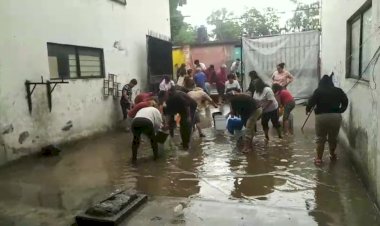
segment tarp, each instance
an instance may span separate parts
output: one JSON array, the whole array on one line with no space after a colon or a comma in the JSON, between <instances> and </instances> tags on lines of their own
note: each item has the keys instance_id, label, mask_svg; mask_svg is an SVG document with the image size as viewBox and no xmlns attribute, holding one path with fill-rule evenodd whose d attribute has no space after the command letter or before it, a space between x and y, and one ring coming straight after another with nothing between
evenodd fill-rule
<instances>
[{"instance_id":1,"label":"tarp","mask_svg":"<svg viewBox=\"0 0 380 226\"><path fill-rule=\"evenodd\" d=\"M276 65L283 62L286 64L286 68L295 78L294 82L288 86L288 88L296 99L306 99L310 97L315 89L317 88L319 79L319 62L320 40L320 32L316 31L309 31L311 32L306 32L282 35L277 36L265 37L251 39L247 38L243 38L243 61L245 72L245 89L249 84L250 80L248 73L253 70L257 71L260 77L270 85L272 84L272 74L276 69Z\"/></svg>"}]
</instances>

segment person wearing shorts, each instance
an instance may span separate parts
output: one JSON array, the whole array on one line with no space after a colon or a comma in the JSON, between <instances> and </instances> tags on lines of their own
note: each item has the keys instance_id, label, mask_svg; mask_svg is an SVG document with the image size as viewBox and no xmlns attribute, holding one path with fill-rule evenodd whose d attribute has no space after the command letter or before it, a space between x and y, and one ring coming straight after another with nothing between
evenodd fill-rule
<instances>
[{"instance_id":1,"label":"person wearing shorts","mask_svg":"<svg viewBox=\"0 0 380 226\"><path fill-rule=\"evenodd\" d=\"M289 118L292 111L295 107L295 101L291 93L279 84L272 84L272 89L280 106L284 108L283 120L283 124L284 134L292 133L290 129Z\"/></svg>"},{"instance_id":2,"label":"person wearing shorts","mask_svg":"<svg viewBox=\"0 0 380 226\"><path fill-rule=\"evenodd\" d=\"M273 92L271 88L260 79L258 79L255 83L255 89L254 98L259 104L262 107L263 111L262 118L261 120L263 129L265 134L265 138L269 141L269 121L271 121L273 126L276 130L278 134L279 138L282 138L281 131L281 126L279 122L278 103Z\"/></svg>"}]
</instances>

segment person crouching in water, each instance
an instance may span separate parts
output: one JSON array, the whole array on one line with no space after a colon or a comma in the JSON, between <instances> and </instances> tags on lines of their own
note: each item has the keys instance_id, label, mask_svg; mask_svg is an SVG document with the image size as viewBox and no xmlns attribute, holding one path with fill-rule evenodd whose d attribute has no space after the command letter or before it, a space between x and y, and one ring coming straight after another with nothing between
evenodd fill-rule
<instances>
[{"instance_id":1,"label":"person crouching in water","mask_svg":"<svg viewBox=\"0 0 380 226\"><path fill-rule=\"evenodd\" d=\"M272 89L280 106L284 108L283 119L283 127L284 133L285 135L292 132L290 132L289 118L292 111L295 107L295 101L291 93L279 84L272 84Z\"/></svg>"},{"instance_id":2,"label":"person crouching in water","mask_svg":"<svg viewBox=\"0 0 380 226\"><path fill-rule=\"evenodd\" d=\"M225 93L227 96L228 97L232 96L236 94L241 93L242 90L239 83L235 78L235 75L233 74L229 74L227 77L228 81L225 82Z\"/></svg>"},{"instance_id":3,"label":"person crouching in water","mask_svg":"<svg viewBox=\"0 0 380 226\"><path fill-rule=\"evenodd\" d=\"M158 145L156 139L156 132L163 126L162 123L163 123L162 116L159 110L155 107L146 107L139 110L133 119L131 127L133 135L132 150L132 161L134 164L137 160L137 152L140 145L141 139L141 135L146 135L150 140L152 149L153 149L154 160L158 159Z\"/></svg>"},{"instance_id":4,"label":"person crouching in water","mask_svg":"<svg viewBox=\"0 0 380 226\"><path fill-rule=\"evenodd\" d=\"M321 165L323 156L324 148L326 141L328 141L330 154L330 160L334 162L337 158L335 152L337 145L337 138L341 125L342 120L341 113L344 113L347 108L348 104L348 100L347 96L342 89L334 87L332 76L324 75L319 84L318 88L314 92L312 96L308 102L306 109L307 114L311 113L312 109L316 106L315 111L316 117L315 124L315 128L317 139L316 141L317 145L316 149L317 153L317 156L314 161L316 165Z\"/></svg>"},{"instance_id":5,"label":"person crouching in water","mask_svg":"<svg viewBox=\"0 0 380 226\"><path fill-rule=\"evenodd\" d=\"M282 138L280 125L279 120L278 103L273 92L271 88L260 79L258 79L255 83L255 92L253 98L257 101L258 101L263 110L261 121L265 135L266 140L269 140L269 121L271 121L273 126L276 130L278 134L279 138Z\"/></svg>"},{"instance_id":6,"label":"person crouching in water","mask_svg":"<svg viewBox=\"0 0 380 226\"><path fill-rule=\"evenodd\" d=\"M255 100L251 96L244 94L238 94L230 98L230 106L231 110L230 115L235 116L239 116L241 119L243 124L246 128L246 132L244 138L244 143L243 152L246 153L252 150L252 140L256 133L256 123L262 113L262 108L258 106Z\"/></svg>"}]
</instances>

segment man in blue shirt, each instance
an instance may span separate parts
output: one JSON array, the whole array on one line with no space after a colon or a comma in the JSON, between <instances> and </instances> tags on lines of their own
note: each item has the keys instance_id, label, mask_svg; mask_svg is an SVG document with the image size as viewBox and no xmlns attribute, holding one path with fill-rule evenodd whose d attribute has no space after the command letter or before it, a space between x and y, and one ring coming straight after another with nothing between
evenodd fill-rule
<instances>
[{"instance_id":1,"label":"man in blue shirt","mask_svg":"<svg viewBox=\"0 0 380 226\"><path fill-rule=\"evenodd\" d=\"M202 88L207 94L208 92L206 88L206 84L205 86L207 80L207 76L206 75L199 66L198 68L197 66L196 71L196 72L194 76L194 81L196 85L196 86Z\"/></svg>"}]
</instances>

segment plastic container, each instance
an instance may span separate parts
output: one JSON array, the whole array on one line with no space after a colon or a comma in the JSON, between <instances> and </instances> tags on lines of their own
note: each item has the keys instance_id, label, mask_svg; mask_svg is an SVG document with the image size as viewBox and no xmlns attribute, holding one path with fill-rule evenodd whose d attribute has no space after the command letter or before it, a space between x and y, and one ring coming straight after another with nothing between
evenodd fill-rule
<instances>
[{"instance_id":1,"label":"plastic container","mask_svg":"<svg viewBox=\"0 0 380 226\"><path fill-rule=\"evenodd\" d=\"M159 130L156 135L156 139L157 143L161 143L161 144L165 143L166 140L169 135L169 134L163 131Z\"/></svg>"},{"instance_id":2,"label":"plastic container","mask_svg":"<svg viewBox=\"0 0 380 226\"><path fill-rule=\"evenodd\" d=\"M216 112L212 114L212 115L214 122L214 128L217 130L225 130L226 128L226 120L222 113L220 112Z\"/></svg>"},{"instance_id":3,"label":"plastic container","mask_svg":"<svg viewBox=\"0 0 380 226\"><path fill-rule=\"evenodd\" d=\"M241 120L241 118L237 117L229 117L227 120L227 131L228 129L229 133L234 134L235 131L239 131L242 130L243 126L243 124Z\"/></svg>"}]
</instances>

